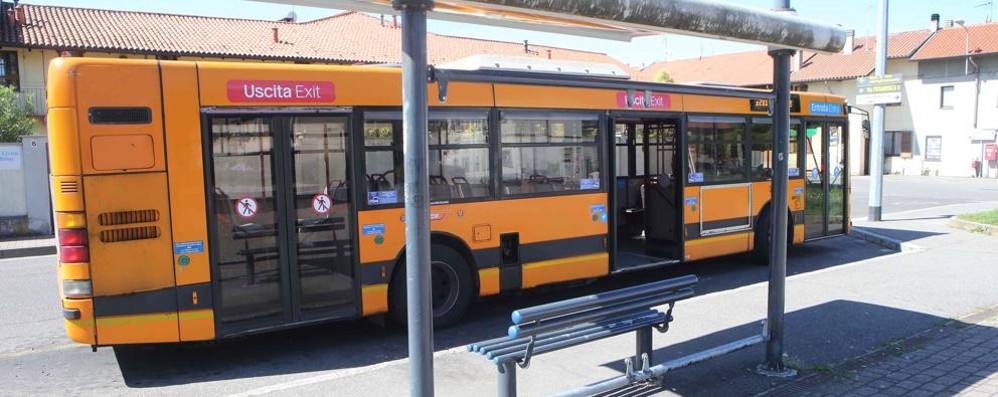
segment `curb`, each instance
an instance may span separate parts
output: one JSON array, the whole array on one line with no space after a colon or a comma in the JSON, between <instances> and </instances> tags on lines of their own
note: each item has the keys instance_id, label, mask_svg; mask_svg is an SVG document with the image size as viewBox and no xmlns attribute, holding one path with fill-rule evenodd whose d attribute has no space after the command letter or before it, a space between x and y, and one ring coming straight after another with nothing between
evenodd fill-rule
<instances>
[{"instance_id":1,"label":"curb","mask_svg":"<svg viewBox=\"0 0 998 397\"><path fill-rule=\"evenodd\" d=\"M905 242L877 233L865 230L861 227L853 226L849 234L854 237L858 238L894 251L903 252L922 251L923 248L915 244Z\"/></svg>"},{"instance_id":2,"label":"curb","mask_svg":"<svg viewBox=\"0 0 998 397\"><path fill-rule=\"evenodd\" d=\"M949 226L956 229L963 230L973 233L992 236L998 236L998 226L979 223L960 219L955 216L951 218L950 217Z\"/></svg>"},{"instance_id":3,"label":"curb","mask_svg":"<svg viewBox=\"0 0 998 397\"><path fill-rule=\"evenodd\" d=\"M21 248L6 249L0 250L0 259L6 259L26 257L48 255L55 254L57 251L55 245L45 246Z\"/></svg>"}]
</instances>

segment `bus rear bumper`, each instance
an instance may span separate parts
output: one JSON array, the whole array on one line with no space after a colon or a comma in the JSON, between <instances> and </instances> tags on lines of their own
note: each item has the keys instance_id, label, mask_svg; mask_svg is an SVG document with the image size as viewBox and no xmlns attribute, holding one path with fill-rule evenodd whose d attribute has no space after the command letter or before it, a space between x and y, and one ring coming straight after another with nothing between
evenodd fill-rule
<instances>
[{"instance_id":1,"label":"bus rear bumper","mask_svg":"<svg viewBox=\"0 0 998 397\"><path fill-rule=\"evenodd\" d=\"M94 324L93 303L92 299L70 299L64 298L62 301L62 309L66 333L69 339L82 344L93 345L97 345L96 336L94 330Z\"/></svg>"}]
</instances>

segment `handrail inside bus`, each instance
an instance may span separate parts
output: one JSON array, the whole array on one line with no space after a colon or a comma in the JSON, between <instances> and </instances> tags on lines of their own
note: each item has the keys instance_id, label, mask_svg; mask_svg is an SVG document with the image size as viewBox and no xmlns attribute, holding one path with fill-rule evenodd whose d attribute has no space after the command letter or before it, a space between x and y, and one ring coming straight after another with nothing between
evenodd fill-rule
<instances>
[{"instance_id":1,"label":"handrail inside bus","mask_svg":"<svg viewBox=\"0 0 998 397\"><path fill-rule=\"evenodd\" d=\"M511 71L446 69L430 66L430 81L438 83L438 97L441 102L446 102L448 82L452 81L546 86L576 88L609 89L643 92L646 96L650 96L651 92L729 97L735 98L775 100L775 95L769 91L745 89L737 89L725 87L632 81L551 73Z\"/></svg>"}]
</instances>

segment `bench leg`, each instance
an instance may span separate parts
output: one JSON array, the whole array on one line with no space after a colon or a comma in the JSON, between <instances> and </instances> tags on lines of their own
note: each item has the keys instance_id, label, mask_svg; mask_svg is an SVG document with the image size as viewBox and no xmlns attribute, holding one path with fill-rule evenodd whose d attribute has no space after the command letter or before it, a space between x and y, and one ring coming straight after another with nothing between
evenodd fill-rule
<instances>
[{"instance_id":1,"label":"bench leg","mask_svg":"<svg viewBox=\"0 0 998 397\"><path fill-rule=\"evenodd\" d=\"M644 327L636 330L636 355L634 361L634 367L643 370L648 369L642 367L642 355L646 353L649 365L654 365L653 357L652 334L652 327Z\"/></svg>"},{"instance_id":2,"label":"bench leg","mask_svg":"<svg viewBox=\"0 0 998 397\"><path fill-rule=\"evenodd\" d=\"M516 361L508 361L503 363L502 363L499 369L498 380L498 397L516 397Z\"/></svg>"}]
</instances>

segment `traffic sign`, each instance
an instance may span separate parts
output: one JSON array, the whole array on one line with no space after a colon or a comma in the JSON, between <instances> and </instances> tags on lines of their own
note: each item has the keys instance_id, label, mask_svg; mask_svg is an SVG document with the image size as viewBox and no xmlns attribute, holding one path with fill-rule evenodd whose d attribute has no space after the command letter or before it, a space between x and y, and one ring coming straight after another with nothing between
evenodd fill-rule
<instances>
[{"instance_id":1,"label":"traffic sign","mask_svg":"<svg viewBox=\"0 0 998 397\"><path fill-rule=\"evenodd\" d=\"M896 105L901 103L903 84L903 75L899 74L894 74L890 75L862 77L857 79L857 104L864 105Z\"/></svg>"}]
</instances>

